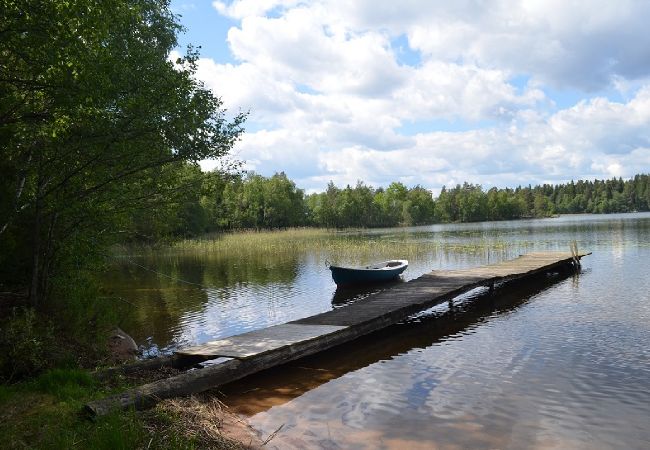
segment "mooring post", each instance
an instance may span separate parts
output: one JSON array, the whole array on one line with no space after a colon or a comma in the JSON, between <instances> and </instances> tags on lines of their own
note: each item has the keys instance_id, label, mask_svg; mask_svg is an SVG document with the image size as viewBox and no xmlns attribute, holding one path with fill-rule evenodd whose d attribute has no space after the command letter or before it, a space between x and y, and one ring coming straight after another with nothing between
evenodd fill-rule
<instances>
[{"instance_id":1,"label":"mooring post","mask_svg":"<svg viewBox=\"0 0 650 450\"><path fill-rule=\"evenodd\" d=\"M576 270L577 270L581 267L579 255L578 248L576 240L574 240L570 243L570 247L572 255L573 260L573 264Z\"/></svg>"}]
</instances>

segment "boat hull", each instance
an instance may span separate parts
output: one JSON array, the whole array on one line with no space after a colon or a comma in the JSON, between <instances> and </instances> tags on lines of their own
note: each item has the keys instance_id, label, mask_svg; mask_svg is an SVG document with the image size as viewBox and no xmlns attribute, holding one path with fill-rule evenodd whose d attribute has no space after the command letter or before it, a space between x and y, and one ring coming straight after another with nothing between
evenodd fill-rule
<instances>
[{"instance_id":1,"label":"boat hull","mask_svg":"<svg viewBox=\"0 0 650 450\"><path fill-rule=\"evenodd\" d=\"M333 266L329 267L332 273L332 278L338 286L347 286L363 284L371 284L384 282L393 280L406 270L409 264L405 261L399 261L400 264L392 267L383 267L378 269L366 268L356 268Z\"/></svg>"}]
</instances>

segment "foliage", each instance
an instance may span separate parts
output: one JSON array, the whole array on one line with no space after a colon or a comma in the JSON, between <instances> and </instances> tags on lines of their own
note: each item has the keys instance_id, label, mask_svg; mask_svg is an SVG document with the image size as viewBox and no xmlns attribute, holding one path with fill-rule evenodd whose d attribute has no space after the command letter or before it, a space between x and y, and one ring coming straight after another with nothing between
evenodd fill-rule
<instances>
[{"instance_id":1,"label":"foliage","mask_svg":"<svg viewBox=\"0 0 650 450\"><path fill-rule=\"evenodd\" d=\"M153 217L150 213L132 217L137 234L131 237L140 241L146 227L150 230L159 223L157 231L150 231L149 235L159 238L167 233L188 238L219 230L230 229L257 229L282 228L307 225L307 209L304 198L304 192L282 172L267 178L251 172L242 175L234 173L214 172L202 173L199 169L185 170L185 185L194 187L184 190L184 197L173 204L169 203L164 211L165 216L161 225L159 217ZM162 230L163 224L167 224L167 230Z\"/></svg>"},{"instance_id":2,"label":"foliage","mask_svg":"<svg viewBox=\"0 0 650 450\"><path fill-rule=\"evenodd\" d=\"M186 56L173 63L167 59L177 44L176 36L180 27L166 0L135 0L127 2L104 0L74 0L63 2L32 0L1 0L0 31L0 169L3 175L0 185L0 281L10 278L28 287L33 304L49 293L48 281L60 273L70 270L66 247L94 238L96 247L120 237L119 232L131 225L133 216L144 211L161 212L151 226L160 227L166 217L159 208L169 202L187 201L178 194L183 191L183 170L204 158L220 158L228 152L241 133L244 113L227 120L221 101L194 78L198 55L190 48Z\"/></svg>"},{"instance_id":3,"label":"foliage","mask_svg":"<svg viewBox=\"0 0 650 450\"><path fill-rule=\"evenodd\" d=\"M46 366L48 360L45 356L48 345L52 343L52 334L50 329L37 323L35 311L30 308L14 308L10 316L2 321L0 332L0 346L3 350L0 359L0 382L10 382L34 375L43 370Z\"/></svg>"},{"instance_id":4,"label":"foliage","mask_svg":"<svg viewBox=\"0 0 650 450\"><path fill-rule=\"evenodd\" d=\"M166 223L175 225L167 228L174 236L195 237L208 232L239 229L272 229L307 226L334 228L391 227L402 225L421 225L435 223L495 220L510 220L533 217L547 217L561 213L600 213L645 211L650 208L649 175L638 175L627 181L620 179L571 182L567 184L483 190L481 186L467 183L450 188L443 187L437 198L421 186L407 187L401 183L393 182L385 189L371 187L359 181L355 187L340 188L330 182L324 192L306 195L283 172L268 178L251 172L243 175L214 172L203 173L198 170L185 171L188 178L194 177L193 185L197 187L186 202L180 202L168 212Z\"/></svg>"},{"instance_id":5,"label":"foliage","mask_svg":"<svg viewBox=\"0 0 650 450\"><path fill-rule=\"evenodd\" d=\"M269 179L253 173L249 173L244 181L234 185L234 189L228 191L224 201L229 207L228 211L232 217L230 225L234 228L278 228L290 226L299 226L304 224L305 219L303 199L304 195L302 190L296 188L295 184L283 173L276 174Z\"/></svg>"},{"instance_id":6,"label":"foliage","mask_svg":"<svg viewBox=\"0 0 650 450\"><path fill-rule=\"evenodd\" d=\"M387 227L401 225L418 225L434 222L434 202L430 192L419 186L409 189L401 183L396 182L392 183L385 190L381 188L375 189L366 185L362 182L358 182L354 188L348 185L342 190L330 183L326 192L308 196L307 201L310 223L315 226L340 228L361 227Z\"/></svg>"},{"instance_id":7,"label":"foliage","mask_svg":"<svg viewBox=\"0 0 650 450\"><path fill-rule=\"evenodd\" d=\"M66 303L57 298L50 306L57 308L57 312L38 311L31 307L15 307L10 314L0 322L0 345L3 349L0 359L0 382L10 383L30 378L49 368L94 367L107 356L106 338L110 329L119 321L118 314L126 315L119 310L123 303L116 304L113 299L102 300L98 298L93 284L92 290L83 291L91 295L83 295L83 301L75 299Z\"/></svg>"}]
</instances>

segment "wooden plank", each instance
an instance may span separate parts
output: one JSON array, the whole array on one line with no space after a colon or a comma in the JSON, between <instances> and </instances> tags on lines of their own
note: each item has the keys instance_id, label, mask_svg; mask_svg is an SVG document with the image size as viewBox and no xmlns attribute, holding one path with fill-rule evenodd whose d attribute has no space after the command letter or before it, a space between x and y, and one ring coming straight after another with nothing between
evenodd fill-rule
<instances>
[{"instance_id":1,"label":"wooden plank","mask_svg":"<svg viewBox=\"0 0 650 450\"><path fill-rule=\"evenodd\" d=\"M565 252L531 253L509 261L467 269L434 271L389 290L378 293L350 305L310 317L252 332L214 341L192 348L178 351L178 357L189 359L194 358L205 359L216 356L234 357L238 359L219 361L204 368L145 385L116 396L91 402L85 408L94 415L102 415L114 409L131 407L144 408L151 406L162 399L204 391L268 368L333 347L399 322L413 314L458 296L479 286L491 286L495 283L521 279L540 273L547 272L563 266L572 267L575 261L591 253L572 254Z\"/></svg>"},{"instance_id":2,"label":"wooden plank","mask_svg":"<svg viewBox=\"0 0 650 450\"><path fill-rule=\"evenodd\" d=\"M117 375L126 375L144 371L157 370L168 367L180 369L205 361L209 357L195 356L186 356L178 354L174 354L137 361L129 364L98 370L92 374L99 379L108 379Z\"/></svg>"},{"instance_id":3,"label":"wooden plank","mask_svg":"<svg viewBox=\"0 0 650 450\"><path fill-rule=\"evenodd\" d=\"M374 326L353 327L340 327L339 331L324 335L318 339L312 339L277 348L250 358L234 359L200 369L190 371L165 379L143 385L119 394L89 402L85 405L84 410L92 416L101 416L117 409L126 409L131 408L146 409L167 398L182 396L205 391L236 380L259 371L303 357L307 356L349 341L361 335L374 331Z\"/></svg>"},{"instance_id":4,"label":"wooden plank","mask_svg":"<svg viewBox=\"0 0 650 450\"><path fill-rule=\"evenodd\" d=\"M481 285L487 285L495 281L504 281L539 271L558 264L562 264L572 260L572 254L564 252L547 255L537 254L530 258L526 255L510 261L469 269L434 271L389 290L368 297L345 307L296 321L293 323L310 324L322 324L355 326L377 317L395 312L425 309L443 301L450 295L454 297Z\"/></svg>"},{"instance_id":5,"label":"wooden plank","mask_svg":"<svg viewBox=\"0 0 650 450\"><path fill-rule=\"evenodd\" d=\"M182 355L205 356L221 356L239 358L247 358L300 342L322 337L345 328L345 326L315 325L285 323L267 328L208 342L204 344L180 350L175 352Z\"/></svg>"}]
</instances>

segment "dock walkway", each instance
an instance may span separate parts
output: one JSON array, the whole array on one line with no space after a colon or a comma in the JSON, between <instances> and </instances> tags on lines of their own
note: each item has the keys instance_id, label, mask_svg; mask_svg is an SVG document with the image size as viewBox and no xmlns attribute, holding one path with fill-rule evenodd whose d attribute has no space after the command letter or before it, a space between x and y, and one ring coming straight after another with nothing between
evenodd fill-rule
<instances>
[{"instance_id":1,"label":"dock walkway","mask_svg":"<svg viewBox=\"0 0 650 450\"><path fill-rule=\"evenodd\" d=\"M512 260L467 269L434 271L346 306L306 318L206 343L177 351L173 361L177 362L184 358L195 361L215 360L213 364L166 379L147 384L117 396L90 402L85 408L93 414L101 415L117 407L125 408L132 406L143 408L149 407L162 399L204 391L268 368L319 352L397 323L416 313L451 299L480 286L493 288L494 284L524 279L537 274L559 270L579 264L579 260L590 253L543 252L526 254Z\"/></svg>"}]
</instances>

